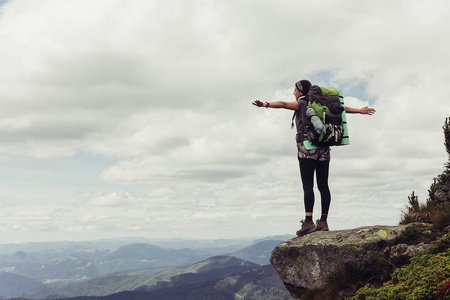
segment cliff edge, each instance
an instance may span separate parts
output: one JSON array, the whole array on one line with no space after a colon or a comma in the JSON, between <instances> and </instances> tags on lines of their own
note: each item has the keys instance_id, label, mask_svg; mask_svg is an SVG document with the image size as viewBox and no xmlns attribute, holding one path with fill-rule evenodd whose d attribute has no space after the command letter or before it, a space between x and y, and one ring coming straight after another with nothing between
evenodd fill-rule
<instances>
[{"instance_id":1,"label":"cliff edge","mask_svg":"<svg viewBox=\"0 0 450 300\"><path fill-rule=\"evenodd\" d=\"M271 262L291 295L295 298L300 298L302 294L309 290L325 288L328 276L337 272L343 267L350 267L356 270L361 269L382 259L386 260L393 257L406 256L411 257L427 247L427 245L414 246L396 245L397 237L410 225L401 225L399 226L372 226L346 230L322 232L315 232L299 238L295 238L278 244L272 253Z\"/></svg>"}]
</instances>

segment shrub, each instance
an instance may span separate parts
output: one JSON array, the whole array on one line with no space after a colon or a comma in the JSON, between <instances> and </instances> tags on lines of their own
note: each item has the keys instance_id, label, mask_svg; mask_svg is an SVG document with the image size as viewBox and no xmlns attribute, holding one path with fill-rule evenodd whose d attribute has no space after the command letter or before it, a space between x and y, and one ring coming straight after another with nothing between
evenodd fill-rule
<instances>
[{"instance_id":1,"label":"shrub","mask_svg":"<svg viewBox=\"0 0 450 300\"><path fill-rule=\"evenodd\" d=\"M383 284L381 288L367 287L361 288L354 296L347 299L358 300L387 299L442 299L446 300L450 299L450 235L449 233L436 241L428 253L418 256L412 258L410 264L404 267L395 270L392 275L392 280Z\"/></svg>"},{"instance_id":2,"label":"shrub","mask_svg":"<svg viewBox=\"0 0 450 300\"><path fill-rule=\"evenodd\" d=\"M445 124L444 124L443 128L445 140L444 144L446 148L449 158L449 162L447 165L447 169L449 169L450 167L450 130L450 118L446 118Z\"/></svg>"},{"instance_id":3,"label":"shrub","mask_svg":"<svg viewBox=\"0 0 450 300\"><path fill-rule=\"evenodd\" d=\"M435 212L432 217L433 229L437 230L438 231L442 230L446 227L450 225L450 202L444 202L435 205Z\"/></svg>"},{"instance_id":4,"label":"shrub","mask_svg":"<svg viewBox=\"0 0 450 300\"><path fill-rule=\"evenodd\" d=\"M354 297L350 298L355 300L386 299L395 299L399 300L404 299L450 299L448 284L450 276L450 249L445 252L437 254L428 254L417 256L411 259L411 264L405 267L395 270L392 275L392 280L386 283L381 288L363 288L358 291Z\"/></svg>"},{"instance_id":5,"label":"shrub","mask_svg":"<svg viewBox=\"0 0 450 300\"><path fill-rule=\"evenodd\" d=\"M396 244L400 244L415 245L423 241L423 232L429 229L429 227L421 224L413 224L409 226L397 237L396 242Z\"/></svg>"},{"instance_id":6,"label":"shrub","mask_svg":"<svg viewBox=\"0 0 450 300\"><path fill-rule=\"evenodd\" d=\"M433 210L432 206L428 201L425 205L420 203L417 195L416 197L413 190L411 196L408 196L408 204L406 207L406 211L403 211L403 215L400 224L406 225L415 222L424 222L428 223L431 222L431 218Z\"/></svg>"},{"instance_id":7,"label":"shrub","mask_svg":"<svg viewBox=\"0 0 450 300\"><path fill-rule=\"evenodd\" d=\"M434 195L436 191L442 188L445 183L449 180L450 180L450 168L449 170L450 163L447 163L446 170L444 170L444 172L433 179L433 182L430 187L428 191L429 195L429 199L428 202L436 200Z\"/></svg>"},{"instance_id":8,"label":"shrub","mask_svg":"<svg viewBox=\"0 0 450 300\"><path fill-rule=\"evenodd\" d=\"M447 234L442 237L435 242L432 247L429 251L429 254L438 254L442 252L444 252L448 249L450 249L450 233L448 234Z\"/></svg>"}]
</instances>

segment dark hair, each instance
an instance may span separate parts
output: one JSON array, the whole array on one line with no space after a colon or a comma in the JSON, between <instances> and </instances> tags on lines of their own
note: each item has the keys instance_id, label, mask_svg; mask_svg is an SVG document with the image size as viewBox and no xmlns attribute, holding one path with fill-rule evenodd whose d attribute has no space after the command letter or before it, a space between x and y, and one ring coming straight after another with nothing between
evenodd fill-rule
<instances>
[{"instance_id":1,"label":"dark hair","mask_svg":"<svg viewBox=\"0 0 450 300\"><path fill-rule=\"evenodd\" d=\"M297 82L296 81L295 85L297 89L298 90L304 94L307 95L311 86L311 83L307 80L301 80Z\"/></svg>"}]
</instances>

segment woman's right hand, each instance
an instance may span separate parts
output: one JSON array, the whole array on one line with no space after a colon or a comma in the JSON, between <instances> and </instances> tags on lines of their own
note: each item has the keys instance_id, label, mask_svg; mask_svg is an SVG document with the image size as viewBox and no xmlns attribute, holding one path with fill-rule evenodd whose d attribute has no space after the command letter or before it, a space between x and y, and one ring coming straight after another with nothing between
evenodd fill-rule
<instances>
[{"instance_id":1,"label":"woman's right hand","mask_svg":"<svg viewBox=\"0 0 450 300\"><path fill-rule=\"evenodd\" d=\"M256 101L252 102L252 104L259 107L263 107L264 105L264 103L263 102L259 100L254 100Z\"/></svg>"}]
</instances>

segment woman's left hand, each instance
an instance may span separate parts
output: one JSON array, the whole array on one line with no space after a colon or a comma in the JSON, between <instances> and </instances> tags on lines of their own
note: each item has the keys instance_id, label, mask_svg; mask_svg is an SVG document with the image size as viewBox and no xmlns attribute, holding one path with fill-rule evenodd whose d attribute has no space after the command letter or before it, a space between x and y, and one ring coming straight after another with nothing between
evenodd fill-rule
<instances>
[{"instance_id":1,"label":"woman's left hand","mask_svg":"<svg viewBox=\"0 0 450 300\"><path fill-rule=\"evenodd\" d=\"M375 113L377 111L373 108L370 108L367 106L360 109L360 111L361 114L366 114L371 115Z\"/></svg>"}]
</instances>

